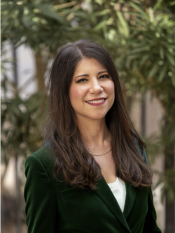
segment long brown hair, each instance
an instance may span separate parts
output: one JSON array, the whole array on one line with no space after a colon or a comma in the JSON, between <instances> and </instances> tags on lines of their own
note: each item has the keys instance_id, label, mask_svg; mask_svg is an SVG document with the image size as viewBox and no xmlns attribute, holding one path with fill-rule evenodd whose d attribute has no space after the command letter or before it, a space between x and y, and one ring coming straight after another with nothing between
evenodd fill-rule
<instances>
[{"instance_id":1,"label":"long brown hair","mask_svg":"<svg viewBox=\"0 0 175 233\"><path fill-rule=\"evenodd\" d=\"M108 52L99 44L89 40L84 39L66 45L61 47L52 64L48 88L49 92L49 115L45 132L45 140L49 140L55 152L55 158L54 175L62 174L65 180L70 186L80 188L88 187L94 190L97 182L102 176L100 168L90 153L86 150L79 133L75 118L75 114L69 99L69 90L73 75L77 64L83 57L94 58L107 69L114 83L115 89L115 99L113 105L106 115L106 124L111 134L112 142L112 152L117 168L117 176L136 187L147 187L151 185L152 177L152 171L146 164L144 161L143 150L145 146L144 142L141 140L128 115L125 105L121 86L115 66ZM140 149L141 154L137 151L136 142Z\"/></svg>"}]
</instances>

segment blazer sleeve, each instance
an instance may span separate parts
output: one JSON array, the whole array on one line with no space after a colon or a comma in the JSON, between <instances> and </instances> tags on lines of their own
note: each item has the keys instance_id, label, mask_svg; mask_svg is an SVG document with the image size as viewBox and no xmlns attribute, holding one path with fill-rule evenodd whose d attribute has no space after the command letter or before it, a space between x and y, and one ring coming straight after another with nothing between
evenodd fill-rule
<instances>
[{"instance_id":1,"label":"blazer sleeve","mask_svg":"<svg viewBox=\"0 0 175 233\"><path fill-rule=\"evenodd\" d=\"M25 168L26 182L24 190L24 196L26 204L25 213L26 211L26 223L28 227L28 233L44 233L42 232L56 233L56 196L52 184L48 175L43 165L39 159L35 155L30 155L27 159L25 163Z\"/></svg>"},{"instance_id":2,"label":"blazer sleeve","mask_svg":"<svg viewBox=\"0 0 175 233\"><path fill-rule=\"evenodd\" d=\"M148 210L145 220L143 231L142 233L161 233L161 231L158 227L156 222L157 216L156 218L156 213L153 202L153 197L152 192L150 187L148 195Z\"/></svg>"},{"instance_id":3,"label":"blazer sleeve","mask_svg":"<svg viewBox=\"0 0 175 233\"><path fill-rule=\"evenodd\" d=\"M149 188L148 197L148 210L145 220L143 231L142 233L161 233L161 231L158 227L156 221L157 218L155 208L154 209L153 197L151 187ZM148 164L148 162L145 150L143 150L143 152L144 158L146 163Z\"/></svg>"}]
</instances>

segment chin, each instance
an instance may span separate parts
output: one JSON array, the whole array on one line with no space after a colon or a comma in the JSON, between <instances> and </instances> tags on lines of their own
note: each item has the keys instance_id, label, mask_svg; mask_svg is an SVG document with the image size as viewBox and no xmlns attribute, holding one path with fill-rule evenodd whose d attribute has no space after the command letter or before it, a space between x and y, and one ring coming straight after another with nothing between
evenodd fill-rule
<instances>
[{"instance_id":1,"label":"chin","mask_svg":"<svg viewBox=\"0 0 175 233\"><path fill-rule=\"evenodd\" d=\"M89 112L84 113L86 112L83 113L81 112L76 112L76 114L77 118L82 119L80 118L95 120L103 120L101 119L105 118L106 115L108 111L98 111L94 112L96 111L93 111Z\"/></svg>"},{"instance_id":2,"label":"chin","mask_svg":"<svg viewBox=\"0 0 175 233\"><path fill-rule=\"evenodd\" d=\"M106 114L107 113L103 114L94 114L88 117L91 119L96 120L100 120L104 118L105 118Z\"/></svg>"}]
</instances>

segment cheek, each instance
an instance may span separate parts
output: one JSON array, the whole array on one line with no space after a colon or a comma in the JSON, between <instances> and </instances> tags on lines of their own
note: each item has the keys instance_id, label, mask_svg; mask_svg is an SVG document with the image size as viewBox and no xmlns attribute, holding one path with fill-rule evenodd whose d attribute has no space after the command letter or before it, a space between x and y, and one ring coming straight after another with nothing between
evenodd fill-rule
<instances>
[{"instance_id":1,"label":"cheek","mask_svg":"<svg viewBox=\"0 0 175 233\"><path fill-rule=\"evenodd\" d=\"M110 95L115 96L115 93L114 84L111 80L110 82L108 82L106 86L105 85L106 90Z\"/></svg>"},{"instance_id":2,"label":"cheek","mask_svg":"<svg viewBox=\"0 0 175 233\"><path fill-rule=\"evenodd\" d=\"M112 81L110 86L111 92L115 93L113 92L115 92L114 86L114 83Z\"/></svg>"},{"instance_id":3,"label":"cheek","mask_svg":"<svg viewBox=\"0 0 175 233\"><path fill-rule=\"evenodd\" d=\"M78 101L82 101L84 96L84 92L86 92L77 86L73 85L70 87L69 95L70 101L72 105L75 105Z\"/></svg>"}]
</instances>

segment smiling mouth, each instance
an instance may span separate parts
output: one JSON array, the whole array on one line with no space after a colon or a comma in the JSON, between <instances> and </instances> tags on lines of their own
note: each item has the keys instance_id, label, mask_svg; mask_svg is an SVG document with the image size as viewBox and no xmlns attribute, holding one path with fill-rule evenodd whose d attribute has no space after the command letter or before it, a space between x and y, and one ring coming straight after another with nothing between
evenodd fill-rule
<instances>
[{"instance_id":1,"label":"smiling mouth","mask_svg":"<svg viewBox=\"0 0 175 233\"><path fill-rule=\"evenodd\" d=\"M95 100L85 101L88 103L103 103L106 99L107 98L104 98Z\"/></svg>"}]
</instances>

